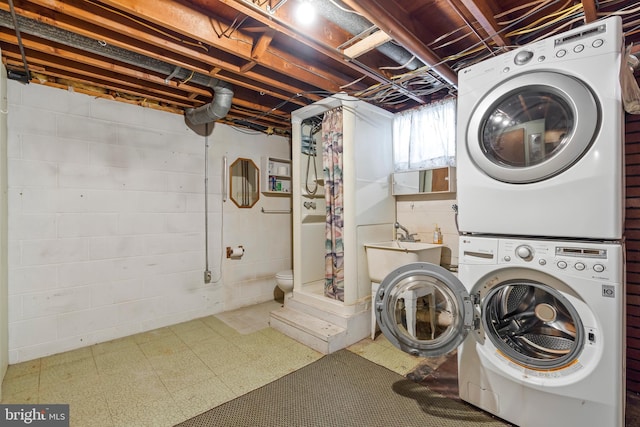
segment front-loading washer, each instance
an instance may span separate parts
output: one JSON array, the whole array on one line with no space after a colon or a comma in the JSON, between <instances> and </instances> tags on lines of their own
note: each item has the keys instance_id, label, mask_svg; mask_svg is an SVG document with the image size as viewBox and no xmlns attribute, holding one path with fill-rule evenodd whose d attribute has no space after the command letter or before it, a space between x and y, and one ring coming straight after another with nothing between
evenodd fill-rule
<instances>
[{"instance_id":1,"label":"front-loading washer","mask_svg":"<svg viewBox=\"0 0 640 427\"><path fill-rule=\"evenodd\" d=\"M467 233L617 240L622 238L624 217L624 117L619 79L623 45L620 17L611 17L531 44L471 66L459 72L457 131L457 183L460 232Z\"/></svg>"},{"instance_id":2,"label":"front-loading washer","mask_svg":"<svg viewBox=\"0 0 640 427\"><path fill-rule=\"evenodd\" d=\"M625 381L625 303L623 245L572 240L566 241L460 236L459 277L438 266L427 263L413 263L397 268L384 279L375 295L374 302L377 320L383 333L392 344L408 353L425 357L439 356L457 349L459 394L461 399L520 427L544 427L595 426L620 427L624 425Z\"/></svg>"}]
</instances>

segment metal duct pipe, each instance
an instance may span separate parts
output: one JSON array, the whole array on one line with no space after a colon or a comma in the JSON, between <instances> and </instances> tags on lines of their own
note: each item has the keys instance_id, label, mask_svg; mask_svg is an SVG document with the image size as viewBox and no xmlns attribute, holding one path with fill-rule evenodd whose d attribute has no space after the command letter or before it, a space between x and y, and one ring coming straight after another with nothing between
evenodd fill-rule
<instances>
[{"instance_id":1,"label":"metal duct pipe","mask_svg":"<svg viewBox=\"0 0 640 427\"><path fill-rule=\"evenodd\" d=\"M211 109L211 114L198 113L197 117L216 117L216 120L225 116L230 108L233 92L230 84L200 73L191 74L188 70L181 69L171 64L114 46L100 44L96 40L61 29L21 16L17 16L17 20L22 32L34 35L44 39L87 51L104 57L142 68L167 76L172 76L183 81L191 76L190 81L196 84L212 88L216 94L212 103L198 108ZM13 29L13 21L10 12L0 11L0 26Z\"/></svg>"},{"instance_id":2,"label":"metal duct pipe","mask_svg":"<svg viewBox=\"0 0 640 427\"><path fill-rule=\"evenodd\" d=\"M355 35L362 33L373 26L370 22L358 14L346 12L335 6L332 2L325 0L310 0L317 12L326 19L352 34ZM415 70L425 65L403 48L390 42L388 42L376 48L377 50L400 65L404 65L408 70Z\"/></svg>"},{"instance_id":3,"label":"metal duct pipe","mask_svg":"<svg viewBox=\"0 0 640 427\"><path fill-rule=\"evenodd\" d=\"M226 116L232 104L233 93L232 86L228 83L218 79L210 78L207 86L213 89L215 94L212 102L197 108L190 108L185 110L185 119L192 124L197 125L213 122Z\"/></svg>"}]
</instances>

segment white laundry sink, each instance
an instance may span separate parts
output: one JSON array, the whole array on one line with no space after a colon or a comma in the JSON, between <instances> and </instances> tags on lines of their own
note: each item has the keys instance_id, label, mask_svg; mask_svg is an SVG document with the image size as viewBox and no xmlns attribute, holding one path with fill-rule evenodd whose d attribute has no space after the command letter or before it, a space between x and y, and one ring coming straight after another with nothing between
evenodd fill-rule
<instances>
[{"instance_id":1,"label":"white laundry sink","mask_svg":"<svg viewBox=\"0 0 640 427\"><path fill-rule=\"evenodd\" d=\"M372 282L381 283L386 276L392 271L401 266L414 262L427 262L439 265L443 245L419 242L409 242L393 240L389 241L374 243L368 243L364 244L367 257L369 275Z\"/></svg>"}]
</instances>

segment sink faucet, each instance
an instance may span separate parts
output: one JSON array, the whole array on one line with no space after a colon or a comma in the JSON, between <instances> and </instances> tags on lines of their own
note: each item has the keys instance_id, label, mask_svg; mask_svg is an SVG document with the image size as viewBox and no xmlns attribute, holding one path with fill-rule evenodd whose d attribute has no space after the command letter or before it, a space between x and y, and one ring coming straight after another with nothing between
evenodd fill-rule
<instances>
[{"instance_id":1,"label":"sink faucet","mask_svg":"<svg viewBox=\"0 0 640 427\"><path fill-rule=\"evenodd\" d=\"M408 241L412 242L419 241L414 238L417 234L418 233L415 233L411 234L408 229L401 225L399 222L395 222L394 226L396 230L400 230L404 231L404 235L402 232L398 231L396 235L396 238L400 241Z\"/></svg>"}]
</instances>

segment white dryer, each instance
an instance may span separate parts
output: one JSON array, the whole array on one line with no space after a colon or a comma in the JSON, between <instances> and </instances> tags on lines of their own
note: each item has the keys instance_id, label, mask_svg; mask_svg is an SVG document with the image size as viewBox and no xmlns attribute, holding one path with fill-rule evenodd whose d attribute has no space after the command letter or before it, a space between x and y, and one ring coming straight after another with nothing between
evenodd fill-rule
<instances>
[{"instance_id":1,"label":"white dryer","mask_svg":"<svg viewBox=\"0 0 640 427\"><path fill-rule=\"evenodd\" d=\"M575 241L527 240L461 236L459 273L458 277L438 266L427 263L413 263L396 269L384 279L375 296L376 316L383 333L395 346L409 353L425 357L437 356L458 349L459 394L462 399L519 427L624 426L625 378L625 298L622 245Z\"/></svg>"},{"instance_id":2,"label":"white dryer","mask_svg":"<svg viewBox=\"0 0 640 427\"><path fill-rule=\"evenodd\" d=\"M624 215L624 118L619 80L623 43L620 17L611 17L529 45L463 69L459 74L457 146L457 182L459 206L459 228L462 233L509 235L590 238L604 240L616 240L622 238Z\"/></svg>"}]
</instances>

